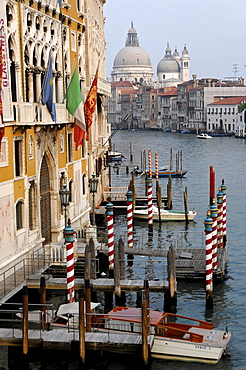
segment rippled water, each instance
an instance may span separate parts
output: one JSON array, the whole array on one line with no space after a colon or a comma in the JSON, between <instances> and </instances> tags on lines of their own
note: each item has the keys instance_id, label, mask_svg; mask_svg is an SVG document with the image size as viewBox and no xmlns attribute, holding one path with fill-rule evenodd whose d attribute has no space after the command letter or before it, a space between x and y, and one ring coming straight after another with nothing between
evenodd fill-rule
<instances>
[{"instance_id":1,"label":"rippled water","mask_svg":"<svg viewBox=\"0 0 246 370\"><path fill-rule=\"evenodd\" d=\"M154 153L158 151L159 159L159 166L168 165L171 147L173 154L173 163L175 168L175 156L178 151L182 151L183 163L183 169L189 171L184 179L173 179L173 208L183 209L183 193L186 186L188 190L189 209L195 208L198 213L194 223L190 223L186 231L184 223L162 223L161 230L158 224L154 224L153 241L148 240L147 225L142 222L134 222L134 229L138 237L146 243L152 243L153 248L166 248L169 240L180 232L186 232L188 239L196 235L195 242L199 247L205 230L203 223L208 209L209 197L209 168L212 164L216 173L216 189L224 178L227 188L227 233L229 250L228 263L228 278L222 283L214 287L214 308L212 312L205 312L205 291L204 284L198 283L178 283L178 300L177 313L212 322L214 326L223 329L227 326L233 333L233 338L228 349L231 355L222 359L217 365L211 365L170 361L152 361L151 370L175 369L184 370L228 369L246 370L245 336L246 330L245 284L246 280L245 215L245 187L246 140L230 137L217 137L210 140L198 140L195 135L186 134L155 132L119 131L113 138L116 150L121 151L126 158L120 167L119 174L112 168L112 186L128 186L131 178L131 171L134 166L141 166L141 152L150 148L152 152L152 159L154 168ZM112 370L135 369L140 367L136 360L119 355L115 356L111 355L109 359L108 369ZM158 271L153 258L134 257L134 268L143 260L149 277L157 275L165 268L165 261ZM126 217L124 214L115 216L115 239L126 235ZM151 294L151 308L163 310L163 294ZM6 356L6 349L0 347L0 369L7 369ZM135 179L135 183L139 193L144 194L144 179ZM159 179L162 190L162 196L166 195L167 179ZM127 305L135 304L135 294L127 294ZM127 277L138 274L138 270L133 270L133 266L128 266ZM39 364L32 364L31 369L40 369ZM49 369L56 370L56 365L50 364ZM126 166L129 166L129 173L126 175ZM129 161L132 150L133 162ZM69 369L77 369L76 365Z\"/></svg>"},{"instance_id":2,"label":"rippled water","mask_svg":"<svg viewBox=\"0 0 246 370\"><path fill-rule=\"evenodd\" d=\"M173 165L175 169L175 158L177 151L182 151L182 169L189 171L184 179L173 179L173 208L183 208L183 193L186 186L188 190L189 209L196 208L197 214L195 223L190 223L187 233L197 233L199 237L195 243L199 243L204 232L203 222L206 216L209 202L209 166L213 166L216 173L216 192L223 178L227 187L227 233L229 250L228 261L228 278L222 283L214 287L214 307L213 312L205 312L205 292L204 285L199 283L178 283L178 314L189 316L210 321L217 327L224 329L226 325L234 335L229 347L230 357L223 358L217 365L189 364L170 361L154 361L151 370L168 369L207 369L212 367L216 369L246 369L246 345L245 334L246 330L245 295L246 262L245 233L245 195L244 184L246 177L245 165L246 161L246 140L230 137L217 137L210 140L198 140L195 135L157 132L120 131L114 136L113 140L116 150L122 152L126 158L121 165L118 176L112 169L112 186L129 185L131 177L131 170L135 165L141 166L141 152L151 149L152 153L152 163L154 168L154 155L157 151L159 158L159 166L169 165L170 151L172 147L173 159ZM156 247L159 243L164 244L169 237L185 230L185 224L163 223L160 230L158 225L154 224L154 236ZM126 232L125 216L116 216L115 237ZM147 239L147 225L139 221L135 226L136 233ZM163 310L163 297L156 295L151 302L152 308ZM162 188L162 195L166 195L167 179L160 178L159 181ZM137 188L144 193L144 179L140 179L135 181ZM109 368L116 369L132 369L131 365L122 365L118 363ZM127 175L125 166L129 166L129 174ZM130 162L131 152L134 160ZM153 188L156 183L153 179Z\"/></svg>"}]
</instances>

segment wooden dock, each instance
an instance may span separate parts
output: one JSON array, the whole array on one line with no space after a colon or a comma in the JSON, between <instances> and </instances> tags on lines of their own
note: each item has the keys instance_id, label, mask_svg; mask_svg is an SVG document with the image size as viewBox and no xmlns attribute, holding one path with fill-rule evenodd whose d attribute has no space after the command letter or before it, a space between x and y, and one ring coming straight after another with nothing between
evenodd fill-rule
<instances>
[{"instance_id":1,"label":"wooden dock","mask_svg":"<svg viewBox=\"0 0 246 370\"><path fill-rule=\"evenodd\" d=\"M141 351L142 343L142 338L141 334L118 332L106 331L105 333L99 332L85 332L85 344L87 350L99 350L129 352L137 352ZM79 330L70 332L65 329L53 329L49 331L33 330L28 329L28 346L31 348L36 348L52 350L62 350L69 351L74 343L79 343ZM23 340L23 334L21 329L14 329L0 328L0 346L22 346ZM151 349L154 339L154 335L148 335L148 345Z\"/></svg>"}]
</instances>

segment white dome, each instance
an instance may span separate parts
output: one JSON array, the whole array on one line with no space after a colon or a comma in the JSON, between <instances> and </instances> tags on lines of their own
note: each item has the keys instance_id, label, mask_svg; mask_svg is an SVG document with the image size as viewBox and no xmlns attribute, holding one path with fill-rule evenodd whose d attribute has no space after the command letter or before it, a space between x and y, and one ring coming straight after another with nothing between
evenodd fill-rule
<instances>
[{"instance_id":1,"label":"white dome","mask_svg":"<svg viewBox=\"0 0 246 370\"><path fill-rule=\"evenodd\" d=\"M157 74L160 73L178 73L180 72L180 68L179 64L176 59L171 56L167 56L169 57L165 57L158 63L157 68Z\"/></svg>"},{"instance_id":2,"label":"white dome","mask_svg":"<svg viewBox=\"0 0 246 370\"><path fill-rule=\"evenodd\" d=\"M131 66L151 66L151 62L149 57L145 50L138 46L126 46L120 50L116 56L114 62L114 67Z\"/></svg>"}]
</instances>

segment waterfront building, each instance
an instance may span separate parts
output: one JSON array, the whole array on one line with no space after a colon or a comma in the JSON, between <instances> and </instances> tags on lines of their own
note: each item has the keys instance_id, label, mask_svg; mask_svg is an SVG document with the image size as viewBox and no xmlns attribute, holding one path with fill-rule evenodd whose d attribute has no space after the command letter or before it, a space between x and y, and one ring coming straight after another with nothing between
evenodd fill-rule
<instances>
[{"instance_id":1,"label":"waterfront building","mask_svg":"<svg viewBox=\"0 0 246 370\"><path fill-rule=\"evenodd\" d=\"M176 87L175 87L163 89L164 91L165 92L161 92L161 88L158 94L158 126L164 129L176 130L177 128L177 102L178 90Z\"/></svg>"},{"instance_id":2,"label":"waterfront building","mask_svg":"<svg viewBox=\"0 0 246 370\"><path fill-rule=\"evenodd\" d=\"M219 100L213 103L207 105L207 132L221 133L226 134L236 134L236 131L238 131L238 136L244 136L245 128L245 122L244 118L245 114L242 114L243 109L239 107L246 104L246 96L243 97L231 97Z\"/></svg>"},{"instance_id":3,"label":"waterfront building","mask_svg":"<svg viewBox=\"0 0 246 370\"><path fill-rule=\"evenodd\" d=\"M1 223L0 244L0 273L10 268L25 258L34 258L36 252L44 246L62 244L65 215L65 211L60 203L59 192L65 182L71 192L66 214L75 229L90 229L90 217L92 200L88 185L91 174L96 174L98 180L98 189L95 195L95 204L99 203L102 197L104 188L108 185L107 145L104 145L110 134L110 126L107 122L106 109L106 99L110 94L110 84L106 81L105 68L105 47L103 6L107 0L88 0L84 2L73 0L58 1L54 0L2 0L0 9L2 24L1 35L3 59L5 63L3 69L3 120L0 125L2 135L0 159L0 219ZM96 105L92 123L86 140L75 151L74 138L74 117L67 112L65 94L73 73L74 65L77 69L84 99L86 98L98 67L98 85ZM51 94L51 112L40 101L44 79L47 69L51 72L47 85Z\"/></svg>"}]
</instances>

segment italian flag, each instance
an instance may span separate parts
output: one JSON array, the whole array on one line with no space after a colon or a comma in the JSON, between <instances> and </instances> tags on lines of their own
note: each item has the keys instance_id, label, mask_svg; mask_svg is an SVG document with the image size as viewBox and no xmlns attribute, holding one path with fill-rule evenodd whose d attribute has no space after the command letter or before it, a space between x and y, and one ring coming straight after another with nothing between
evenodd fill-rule
<instances>
[{"instance_id":1,"label":"italian flag","mask_svg":"<svg viewBox=\"0 0 246 370\"><path fill-rule=\"evenodd\" d=\"M82 97L79 80L78 70L75 68L65 96L66 102L66 108L70 114L74 117L74 139L76 147L76 151L80 145L82 145L82 141L85 135L86 130L84 113L84 109Z\"/></svg>"}]
</instances>

